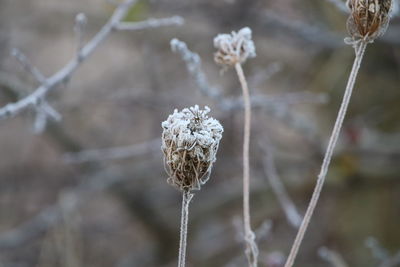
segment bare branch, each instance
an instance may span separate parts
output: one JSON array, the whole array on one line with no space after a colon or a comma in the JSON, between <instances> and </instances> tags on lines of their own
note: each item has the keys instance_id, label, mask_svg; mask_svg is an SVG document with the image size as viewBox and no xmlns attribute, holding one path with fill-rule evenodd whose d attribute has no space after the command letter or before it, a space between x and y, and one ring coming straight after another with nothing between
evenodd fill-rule
<instances>
[{"instance_id":1,"label":"bare branch","mask_svg":"<svg viewBox=\"0 0 400 267\"><path fill-rule=\"evenodd\" d=\"M16 228L6 232L0 234L0 248L4 249L7 248L12 248L20 246L28 240L31 240L44 231L59 220L60 215L60 211L55 204L44 209L35 216L30 220L21 224Z\"/></svg>"},{"instance_id":2,"label":"bare branch","mask_svg":"<svg viewBox=\"0 0 400 267\"><path fill-rule=\"evenodd\" d=\"M58 201L57 203L50 205L42 210L30 219L11 230L0 233L0 249L11 249L20 246L33 239L38 237L62 219L62 207ZM102 170L97 173L86 178L82 178L82 182L76 186L66 190L60 193L60 200L65 196L73 197L76 206L85 201L93 193L105 190L116 183L131 178L131 176L121 173L119 168L109 168L106 170Z\"/></svg>"},{"instance_id":3,"label":"bare branch","mask_svg":"<svg viewBox=\"0 0 400 267\"><path fill-rule=\"evenodd\" d=\"M146 142L129 146L99 149L88 150L79 152L72 153L68 153L64 154L63 158L66 163L81 163L93 161L100 161L117 159L133 157L154 151L160 149L161 145L161 140L159 138Z\"/></svg>"},{"instance_id":4,"label":"bare branch","mask_svg":"<svg viewBox=\"0 0 400 267\"><path fill-rule=\"evenodd\" d=\"M273 151L272 147L269 142L263 143L260 142L260 147L264 150L265 156L263 162L263 166L265 174L269 181L271 186L272 190L276 196L283 210L290 225L296 229L300 226L302 218L296 207L294 203L289 196L281 180L278 175L274 160Z\"/></svg>"},{"instance_id":5,"label":"bare branch","mask_svg":"<svg viewBox=\"0 0 400 267\"><path fill-rule=\"evenodd\" d=\"M42 84L45 83L46 79L46 77L34 66L31 63L28 59L19 49L15 48L13 48L11 52L11 55L15 57L21 65L22 66L24 70L31 74L38 82Z\"/></svg>"},{"instance_id":6,"label":"bare branch","mask_svg":"<svg viewBox=\"0 0 400 267\"><path fill-rule=\"evenodd\" d=\"M35 134L41 134L45 130L47 123L47 116L45 112L39 106L37 109L33 130Z\"/></svg>"},{"instance_id":7,"label":"bare branch","mask_svg":"<svg viewBox=\"0 0 400 267\"><path fill-rule=\"evenodd\" d=\"M123 31L130 31L141 30L151 28L156 28L164 26L179 26L183 25L184 21L183 17L177 16L172 16L174 17L167 18L163 18L159 19L151 18L143 21L137 22L122 22L117 25L116 26L116 30Z\"/></svg>"},{"instance_id":8,"label":"bare branch","mask_svg":"<svg viewBox=\"0 0 400 267\"><path fill-rule=\"evenodd\" d=\"M389 253L386 249L382 247L376 238L372 237L368 237L365 241L365 246L368 247L371 251L374 258L379 261L382 262L386 261L389 257Z\"/></svg>"},{"instance_id":9,"label":"bare branch","mask_svg":"<svg viewBox=\"0 0 400 267\"><path fill-rule=\"evenodd\" d=\"M34 126L34 132L38 134L38 133L42 133L46 126L47 122L47 118L50 117L56 121L61 121L61 115L49 105L45 99L42 99L36 103L36 116ZM28 59L19 49L12 49L12 54L18 61L22 65L23 69L32 75L39 83L44 84L46 83L46 78Z\"/></svg>"},{"instance_id":10,"label":"bare branch","mask_svg":"<svg viewBox=\"0 0 400 267\"><path fill-rule=\"evenodd\" d=\"M57 122L61 121L62 117L60 113L58 112L52 107L51 108L50 104L44 99L40 101L36 107L36 116L34 126L34 133L37 134L41 134L45 130L47 123L48 118L50 118L55 121Z\"/></svg>"},{"instance_id":11,"label":"bare branch","mask_svg":"<svg viewBox=\"0 0 400 267\"><path fill-rule=\"evenodd\" d=\"M331 264L332 267L348 267L348 264L346 263L341 255L335 251L329 249L325 247L321 247L318 251L318 254L322 259Z\"/></svg>"},{"instance_id":12,"label":"bare branch","mask_svg":"<svg viewBox=\"0 0 400 267\"><path fill-rule=\"evenodd\" d=\"M75 20L74 30L76 37L76 47L77 55L79 56L83 46L83 40L85 32L85 27L87 23L87 18L85 14L84 13L80 13L76 15Z\"/></svg>"},{"instance_id":13,"label":"bare branch","mask_svg":"<svg viewBox=\"0 0 400 267\"><path fill-rule=\"evenodd\" d=\"M372 252L372 256L378 261L379 261L379 267L395 267L400 265L400 251L395 254L395 255L391 257L388 251L383 247L381 245L377 239L373 237L368 237L365 241L365 246L369 248Z\"/></svg>"},{"instance_id":14,"label":"bare branch","mask_svg":"<svg viewBox=\"0 0 400 267\"><path fill-rule=\"evenodd\" d=\"M266 238L271 232L273 224L272 220L265 220L255 231L256 238L259 243L261 240Z\"/></svg>"},{"instance_id":15,"label":"bare branch","mask_svg":"<svg viewBox=\"0 0 400 267\"><path fill-rule=\"evenodd\" d=\"M44 113L55 121L58 122L62 120L62 115L58 112L52 107L50 106L48 102L44 100L41 104L40 108L43 109Z\"/></svg>"},{"instance_id":16,"label":"bare branch","mask_svg":"<svg viewBox=\"0 0 400 267\"><path fill-rule=\"evenodd\" d=\"M221 103L222 99L222 95L219 89L209 85L207 78L203 70L200 56L196 53L195 53L188 49L186 43L181 41L177 39L172 39L170 43L172 51L179 54L186 65L187 69L199 88L201 93L217 102Z\"/></svg>"},{"instance_id":17,"label":"bare branch","mask_svg":"<svg viewBox=\"0 0 400 267\"><path fill-rule=\"evenodd\" d=\"M94 51L106 38L111 32L121 21L125 16L130 8L137 0L127 0L118 6L109 20L93 38L93 39L80 50L78 58L74 58L70 61L59 71L47 79L32 93L26 97L14 103L7 104L7 105L0 109L0 119L2 119L13 116L30 106L35 105L42 100L47 93L55 88L60 84L68 80L85 59L87 59Z\"/></svg>"},{"instance_id":18,"label":"bare branch","mask_svg":"<svg viewBox=\"0 0 400 267\"><path fill-rule=\"evenodd\" d=\"M126 26L130 26L137 25L133 28L130 28L129 30L171 25L180 25L183 23L183 19L179 17L175 17L157 20L153 19L132 24L121 23L130 8L137 0L125 0L122 4L118 5L110 19L93 38L93 39L79 50L78 57L71 60L59 71L50 77L46 79L40 75L38 71L30 65L25 63L29 62L23 57L21 53L16 53L16 55L23 62L30 72L34 74L37 79L40 80L41 84L35 91L26 97L14 103L8 104L0 109L0 119L2 119L13 116L32 105L37 105L47 94L47 93L55 88L60 84L68 80L71 76L81 64L85 60L90 56L93 52L108 36L116 28L122 29ZM80 29L84 21L83 16L78 15L76 20L79 20Z\"/></svg>"}]
</instances>

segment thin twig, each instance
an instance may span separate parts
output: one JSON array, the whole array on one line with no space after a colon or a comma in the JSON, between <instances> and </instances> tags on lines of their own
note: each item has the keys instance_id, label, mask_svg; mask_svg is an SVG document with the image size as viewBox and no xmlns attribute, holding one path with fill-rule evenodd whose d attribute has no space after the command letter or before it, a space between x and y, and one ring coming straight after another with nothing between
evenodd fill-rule
<instances>
[{"instance_id":1,"label":"thin twig","mask_svg":"<svg viewBox=\"0 0 400 267\"><path fill-rule=\"evenodd\" d=\"M264 171L270 183L272 190L276 196L283 210L290 225L296 229L300 226L302 218L296 207L287 192L284 185L278 175L274 160L273 149L267 140L267 144L260 144L264 151L265 155L263 162Z\"/></svg>"},{"instance_id":2,"label":"thin twig","mask_svg":"<svg viewBox=\"0 0 400 267\"><path fill-rule=\"evenodd\" d=\"M0 233L0 249L14 249L39 236L61 220L62 213L58 202L43 209L34 216L12 229ZM83 177L81 182L73 188L65 189L64 193L74 194L78 202L81 203L88 199L93 194L91 193L102 191L108 188L118 182L124 181L130 177L121 173L118 168L111 168L107 170L102 170L95 174L88 177Z\"/></svg>"},{"instance_id":3,"label":"thin twig","mask_svg":"<svg viewBox=\"0 0 400 267\"><path fill-rule=\"evenodd\" d=\"M179 254L178 263L178 267L185 267L186 248L187 246L187 230L188 226L189 206L190 202L194 195L195 194L192 194L188 191L184 191L182 195L183 195L182 201L181 220L180 237Z\"/></svg>"},{"instance_id":4,"label":"thin twig","mask_svg":"<svg viewBox=\"0 0 400 267\"><path fill-rule=\"evenodd\" d=\"M382 264L378 266L381 267L395 267L400 265L400 252L399 252L392 257L388 259L383 262L382 263Z\"/></svg>"},{"instance_id":5,"label":"thin twig","mask_svg":"<svg viewBox=\"0 0 400 267\"><path fill-rule=\"evenodd\" d=\"M6 231L0 232L0 249L12 249L20 246L40 235L61 220L61 214L59 203L54 203L43 209L34 216L12 229ZM80 177L80 183L73 187L65 189L63 193L74 194L78 202L81 203L88 199L93 193L103 191L115 184L132 178L131 176L121 173L121 169L112 167L98 172L87 177ZM141 156L148 151L145 150L136 151L136 156ZM154 164L150 161L147 163L142 163L145 164Z\"/></svg>"},{"instance_id":6,"label":"thin twig","mask_svg":"<svg viewBox=\"0 0 400 267\"><path fill-rule=\"evenodd\" d=\"M258 249L257 245L255 241L255 235L251 228L250 207L250 170L249 151L250 139L251 117L251 109L250 96L248 86L243 71L242 67L240 63L236 63L235 68L241 84L245 109L244 128L243 153L243 208L245 241L247 246L246 251L246 255L248 259L250 266L257 266L258 256Z\"/></svg>"},{"instance_id":7,"label":"thin twig","mask_svg":"<svg viewBox=\"0 0 400 267\"><path fill-rule=\"evenodd\" d=\"M325 247L321 247L318 251L318 255L324 260L331 264L332 267L348 267L348 264L346 263L341 255L335 251L329 249Z\"/></svg>"},{"instance_id":8,"label":"thin twig","mask_svg":"<svg viewBox=\"0 0 400 267\"><path fill-rule=\"evenodd\" d=\"M7 105L0 109L0 120L9 117L14 116L31 105L34 105L44 97L47 93L58 85L66 81L81 64L85 59L89 57L102 41L104 41L109 34L115 27L125 16L129 9L137 0L126 0L125 2L118 6L109 20L95 36L92 40L83 47L79 53L79 58L74 58L70 61L60 70L48 79L32 93L26 97L14 103L7 104Z\"/></svg>"},{"instance_id":9,"label":"thin twig","mask_svg":"<svg viewBox=\"0 0 400 267\"><path fill-rule=\"evenodd\" d=\"M374 258L379 261L382 262L386 261L389 257L389 252L384 248L381 245L377 239L373 237L368 237L365 241L365 245L370 249Z\"/></svg>"},{"instance_id":10,"label":"thin twig","mask_svg":"<svg viewBox=\"0 0 400 267\"><path fill-rule=\"evenodd\" d=\"M11 52L12 56L14 56L21 65L25 71L31 74L39 83L43 83L46 81L46 77L32 64L29 60L19 49L15 48L13 48Z\"/></svg>"},{"instance_id":11,"label":"thin twig","mask_svg":"<svg viewBox=\"0 0 400 267\"><path fill-rule=\"evenodd\" d=\"M362 59L366 49L367 43L362 40L356 48L356 55L346 88L341 106L332 132L317 181L312 197L303 220L292 247L290 253L286 262L285 267L292 267L303 239L318 201L329 167L335 146L338 140L340 132L352 94L357 75L361 65Z\"/></svg>"},{"instance_id":12,"label":"thin twig","mask_svg":"<svg viewBox=\"0 0 400 267\"><path fill-rule=\"evenodd\" d=\"M383 247L382 246L376 238L372 237L368 237L365 242L365 245L371 250L372 254L372 255L376 260L380 262L379 267L392 267L399 266L400 264L400 252L396 253L395 255L391 257L388 251Z\"/></svg>"},{"instance_id":13,"label":"thin twig","mask_svg":"<svg viewBox=\"0 0 400 267\"><path fill-rule=\"evenodd\" d=\"M33 105L35 105L43 99L48 93L59 85L67 81L78 68L95 50L108 36L112 31L117 29L125 17L131 6L135 4L137 0L125 0L122 4L118 5L110 19L108 21L92 39L78 52L78 56L72 59L61 69L53 75L45 80L36 90L24 98L16 102L8 104L1 108L0 109L0 119L3 119L17 115L20 112ZM147 27L155 27L155 23L154 20L152 24L146 23ZM176 19L174 25L180 25L182 22ZM131 30L137 30L140 28L132 28ZM159 26L165 26L161 22ZM143 23L140 29L144 28ZM168 26L173 24L164 24Z\"/></svg>"},{"instance_id":14,"label":"thin twig","mask_svg":"<svg viewBox=\"0 0 400 267\"><path fill-rule=\"evenodd\" d=\"M85 151L67 153L63 155L63 158L66 163L82 163L94 161L99 161L120 159L138 156L138 155L142 155L147 152L151 152L159 149L161 145L161 142L159 138L153 140L138 144L127 146L107 148L100 149L84 150Z\"/></svg>"},{"instance_id":15,"label":"thin twig","mask_svg":"<svg viewBox=\"0 0 400 267\"><path fill-rule=\"evenodd\" d=\"M53 120L57 122L61 120L61 116L55 109L51 107L49 103L43 98L36 102L36 116L34 126L34 132L37 134L42 133L46 126L48 117L52 118ZM12 49L12 54L17 60L21 65L25 71L29 73L41 84L46 83L46 78L29 60L19 49Z\"/></svg>"},{"instance_id":16,"label":"thin twig","mask_svg":"<svg viewBox=\"0 0 400 267\"><path fill-rule=\"evenodd\" d=\"M77 55L80 56L80 52L82 49L84 41L85 29L87 22L87 18L85 14L84 13L80 13L76 15L75 20L74 30L76 37L76 47Z\"/></svg>"},{"instance_id":17,"label":"thin twig","mask_svg":"<svg viewBox=\"0 0 400 267\"><path fill-rule=\"evenodd\" d=\"M137 22L123 22L119 23L116 27L116 29L121 31L124 30L132 31L133 30L139 30L151 28L155 28L163 26L179 26L183 25L184 21L183 17L177 16L173 16L173 17L157 19L151 18L143 21Z\"/></svg>"},{"instance_id":18,"label":"thin twig","mask_svg":"<svg viewBox=\"0 0 400 267\"><path fill-rule=\"evenodd\" d=\"M198 54L193 52L188 48L186 43L174 38L170 43L172 51L179 54L186 65L187 69L194 80L201 93L210 98L218 103L220 103L222 99L222 95L219 89L215 87L210 86L207 78L202 68L201 58Z\"/></svg>"}]
</instances>

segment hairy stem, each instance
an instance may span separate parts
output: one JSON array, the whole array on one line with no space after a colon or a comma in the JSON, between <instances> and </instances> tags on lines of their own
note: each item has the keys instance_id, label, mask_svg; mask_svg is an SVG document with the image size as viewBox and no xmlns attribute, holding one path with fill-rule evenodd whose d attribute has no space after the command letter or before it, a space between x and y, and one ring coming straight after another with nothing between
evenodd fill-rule
<instances>
[{"instance_id":1,"label":"hairy stem","mask_svg":"<svg viewBox=\"0 0 400 267\"><path fill-rule=\"evenodd\" d=\"M243 94L244 106L244 130L243 153L243 206L244 228L244 237L246 244L246 255L249 262L249 266L253 267L257 266L258 256L258 249L255 240L255 235L251 228L250 209L249 199L250 183L250 175L249 152L250 137L251 119L251 108L249 92L248 86L243 71L242 67L240 63L236 63L235 68L241 84Z\"/></svg>"},{"instance_id":2,"label":"hairy stem","mask_svg":"<svg viewBox=\"0 0 400 267\"><path fill-rule=\"evenodd\" d=\"M184 267L185 265L186 250L187 242L187 230L188 224L189 208L189 204L194 195L195 194L192 194L188 191L184 191L183 194L182 205L181 216L181 220L180 239L179 252L178 267Z\"/></svg>"},{"instance_id":3,"label":"hairy stem","mask_svg":"<svg viewBox=\"0 0 400 267\"><path fill-rule=\"evenodd\" d=\"M350 100L358 72L360 68L363 56L365 52L367 43L362 41L355 47L356 55L346 88L339 112L338 113L336 120L329 142L323 161L314 191L305 215L302 222L291 249L290 253L286 262L285 267L292 267L305 233L307 229L316 206L328 171L335 146L337 142Z\"/></svg>"}]
</instances>

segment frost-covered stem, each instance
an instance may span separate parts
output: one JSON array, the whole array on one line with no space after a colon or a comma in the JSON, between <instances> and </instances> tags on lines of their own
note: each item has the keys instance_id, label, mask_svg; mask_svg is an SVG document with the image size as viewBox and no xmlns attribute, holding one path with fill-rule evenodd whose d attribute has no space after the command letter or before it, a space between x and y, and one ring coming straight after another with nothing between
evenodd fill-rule
<instances>
[{"instance_id":1,"label":"frost-covered stem","mask_svg":"<svg viewBox=\"0 0 400 267\"><path fill-rule=\"evenodd\" d=\"M174 17L155 19L156 18L151 18L143 21L135 22L123 22L119 23L116 27L116 29L122 31L126 30L130 31L135 30L139 30L151 28L155 28L165 26L179 26L183 25L184 21L183 17L177 16L172 16Z\"/></svg>"},{"instance_id":2,"label":"frost-covered stem","mask_svg":"<svg viewBox=\"0 0 400 267\"><path fill-rule=\"evenodd\" d=\"M13 48L11 52L12 55L16 58L23 68L23 69L29 73L40 83L44 83L46 79L46 78L29 60L19 49L15 48Z\"/></svg>"},{"instance_id":3,"label":"frost-covered stem","mask_svg":"<svg viewBox=\"0 0 400 267\"><path fill-rule=\"evenodd\" d=\"M83 46L84 42L85 27L87 23L87 18L85 14L84 13L80 13L76 15L75 19L75 23L74 30L76 37L76 50L78 57L80 54L80 52Z\"/></svg>"},{"instance_id":4,"label":"frost-covered stem","mask_svg":"<svg viewBox=\"0 0 400 267\"><path fill-rule=\"evenodd\" d=\"M128 146L115 147L98 149L85 150L77 152L73 152L67 153L63 155L63 160L67 163L72 164L88 162L95 161L102 161L133 157L145 154L159 149L161 141L157 138L152 140L141 143Z\"/></svg>"},{"instance_id":5,"label":"frost-covered stem","mask_svg":"<svg viewBox=\"0 0 400 267\"><path fill-rule=\"evenodd\" d=\"M180 238L179 253L178 263L178 267L184 267L185 265L186 250L187 242L187 230L188 224L189 208L189 204L194 195L195 194L192 194L188 191L184 191L183 194L182 202L181 219Z\"/></svg>"},{"instance_id":6,"label":"frost-covered stem","mask_svg":"<svg viewBox=\"0 0 400 267\"><path fill-rule=\"evenodd\" d=\"M290 197L284 185L279 176L275 165L273 153L273 149L271 145L269 145L264 148L265 152L265 157L263 163L264 171L270 183L272 190L276 196L283 210L290 225L296 229L301 225L302 218L296 207L294 203Z\"/></svg>"},{"instance_id":7,"label":"frost-covered stem","mask_svg":"<svg viewBox=\"0 0 400 267\"><path fill-rule=\"evenodd\" d=\"M318 253L321 259L322 259L329 263L333 267L348 267L348 265L343 258L338 252L331 250L325 247L321 247L318 251Z\"/></svg>"},{"instance_id":8,"label":"frost-covered stem","mask_svg":"<svg viewBox=\"0 0 400 267\"><path fill-rule=\"evenodd\" d=\"M304 236L309 224L320 195L328 170L335 146L337 142L350 100L356 79L359 70L361 65L362 59L366 49L367 42L361 41L356 47L356 55L346 88L339 112L332 132L317 181L313 194L297 235L291 249L290 253L286 262L285 267L289 267L293 266L296 257Z\"/></svg>"},{"instance_id":9,"label":"frost-covered stem","mask_svg":"<svg viewBox=\"0 0 400 267\"><path fill-rule=\"evenodd\" d=\"M246 253L249 262L249 266L257 266L258 250L257 246L255 242L255 235L251 228L250 209L249 197L250 193L250 174L249 151L250 138L251 118L251 106L248 86L246 80L242 67L240 63L236 63L235 68L241 84L243 96L244 104L244 129L243 152L243 206L244 228L244 237L247 244Z\"/></svg>"},{"instance_id":10,"label":"frost-covered stem","mask_svg":"<svg viewBox=\"0 0 400 267\"><path fill-rule=\"evenodd\" d=\"M182 59L185 63L187 69L189 73L193 78L196 84L200 90L202 94L222 104L222 98L221 93L219 89L211 86L210 85L206 76L203 70L200 56L192 51L188 48L186 43L175 38L170 41L172 51L179 54Z\"/></svg>"}]
</instances>

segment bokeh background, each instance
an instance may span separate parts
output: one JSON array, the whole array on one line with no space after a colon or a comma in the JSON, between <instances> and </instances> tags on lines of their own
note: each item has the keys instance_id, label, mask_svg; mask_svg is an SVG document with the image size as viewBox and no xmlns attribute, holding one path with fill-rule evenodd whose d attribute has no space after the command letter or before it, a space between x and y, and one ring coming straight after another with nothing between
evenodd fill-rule
<instances>
[{"instance_id":1,"label":"bokeh background","mask_svg":"<svg viewBox=\"0 0 400 267\"><path fill-rule=\"evenodd\" d=\"M300 214L304 213L315 183L326 145L341 99L354 56L354 50L343 43L347 15L328 0L190 0L140 0L130 11L126 20L131 21L180 15L186 20L184 25L129 32L114 32L79 69L68 82L52 92L47 99L64 117L60 123L49 121L43 134L34 134L35 111L31 110L0 122L0 267L76 267L175 266L177 257L181 194L166 183L160 148L161 123L174 110L198 104L211 106L213 116L223 124L225 131L211 179L195 196L190 209L187 266L246 266L241 237L242 191L241 162L243 112L240 107L241 90L233 70L222 71L213 61L212 39L215 35L248 26L252 28L258 56L243 65L253 95L262 96L263 101L253 111L251 150L251 208L253 228L259 233L260 266L282 266L297 231L287 219L268 178L274 170ZM346 266L331 261L343 259L350 266L379 266L400 252L400 16L395 16L385 36L368 47L350 107L321 198L299 254L296 266ZM52 75L74 56L76 41L73 30L75 15L83 11L88 17L84 40L88 41L111 16L114 5L104 0L0 0L0 102L2 106L32 92L39 85L10 54L11 48L18 48L47 76ZM171 52L169 41L175 37L187 43L190 48L201 56L204 70L211 85L219 89L226 99L236 100L240 104L227 109L201 93L178 54ZM330 250L331 263L321 253L321 246ZM94 149L107 149L87 154L73 154Z\"/></svg>"}]
</instances>

